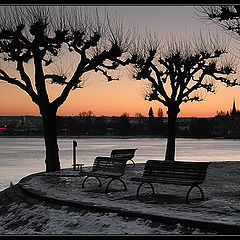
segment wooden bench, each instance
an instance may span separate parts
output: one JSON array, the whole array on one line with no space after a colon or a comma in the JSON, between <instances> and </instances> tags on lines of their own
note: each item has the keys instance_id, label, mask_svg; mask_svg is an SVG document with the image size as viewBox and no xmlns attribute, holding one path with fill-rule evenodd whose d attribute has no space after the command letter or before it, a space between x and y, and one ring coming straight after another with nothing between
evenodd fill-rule
<instances>
[{"instance_id":1,"label":"wooden bench","mask_svg":"<svg viewBox=\"0 0 240 240\"><path fill-rule=\"evenodd\" d=\"M151 186L153 194L155 194L153 184L151 183L170 184L186 186L190 186L190 187L187 193L186 200L187 204L189 202L188 198L191 191L194 187L198 188L200 191L202 196L201 200L204 200L204 195L202 190L199 185L203 183L205 179L209 162L193 162L173 161L175 162L156 160L148 160L145 165L143 175L140 177L134 177L129 180L141 182L137 190L137 197L139 197L139 193L140 189L144 183L148 183Z\"/></svg>"},{"instance_id":2,"label":"wooden bench","mask_svg":"<svg viewBox=\"0 0 240 240\"><path fill-rule=\"evenodd\" d=\"M106 187L106 191L108 191L108 188L111 182L115 180L119 180L124 185L124 189L127 190L126 184L125 183L120 177L124 174L127 160L123 161L122 159L109 157L96 157L93 164L92 170L88 172L81 171L79 174L81 176L86 176L83 181L82 184L82 188L85 188L84 184L89 177L94 177L98 180L100 188L102 185L100 178L110 178L110 180L107 185Z\"/></svg>"},{"instance_id":3,"label":"wooden bench","mask_svg":"<svg viewBox=\"0 0 240 240\"><path fill-rule=\"evenodd\" d=\"M131 159L134 157L135 153L135 151L138 149L115 149L111 151L111 155L109 156L116 158L120 158L128 161L128 160L132 161L133 165L134 166L135 166L135 162Z\"/></svg>"}]
</instances>

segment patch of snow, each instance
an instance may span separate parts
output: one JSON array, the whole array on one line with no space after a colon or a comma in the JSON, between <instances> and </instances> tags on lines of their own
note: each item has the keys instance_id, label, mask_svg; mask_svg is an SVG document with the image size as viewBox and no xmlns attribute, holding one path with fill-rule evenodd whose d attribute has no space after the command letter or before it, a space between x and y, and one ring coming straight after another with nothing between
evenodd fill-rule
<instances>
[{"instance_id":1,"label":"patch of snow","mask_svg":"<svg viewBox=\"0 0 240 240\"><path fill-rule=\"evenodd\" d=\"M163 224L158 224L158 226L150 226L154 223L150 220L144 220L140 218L134 219L120 217L115 213L94 213L85 211L79 212L69 212L65 206L60 209L55 209L47 207L41 204L30 207L23 204L18 205L14 203L9 210L8 213L0 217L0 234L24 234L31 235L42 234L46 235L51 234L55 235L84 234L159 234L182 234L184 230L180 224L176 224L171 230ZM201 232L197 229L190 229L194 234L198 234Z\"/></svg>"},{"instance_id":2,"label":"patch of snow","mask_svg":"<svg viewBox=\"0 0 240 240\"><path fill-rule=\"evenodd\" d=\"M212 163L209 167L207 176L205 181L202 185L205 197L204 201L194 201L189 204L185 204L185 198L188 188L183 186L167 185L156 184L154 187L157 194L156 198L147 195L146 199L151 199L141 201L135 198L137 186L139 185L128 179L138 175L142 170L143 165L137 165L133 168L129 167L122 179L125 181L128 189L127 191L113 191L106 194L104 189L108 180L103 180L103 188L98 188L96 179L88 179L85 190L80 187L84 177L78 176L78 172L70 169L60 171L57 173L45 173L26 180L20 184L26 188L60 200L73 201L89 204L100 207L107 207L124 211L131 211L137 213L151 214L155 216L171 217L190 220L197 220L205 222L222 223L226 224L239 225L240 221L239 213L240 209L239 194L240 187L237 174L230 174L234 170L240 171L240 166L239 162L230 163ZM192 234L203 234L201 229L185 229L179 224L170 227L161 223L156 224L149 220L137 219L119 216L115 213L94 213L86 211L74 212L69 211L68 207L63 207L57 210L41 205L36 205L31 207L27 207L23 205L13 205L5 215L0 217L0 234L182 234L188 232ZM199 191L191 191L191 199L199 198ZM151 193L151 190L142 188L141 190ZM116 184L114 184L113 188L116 188ZM69 177L70 174L75 177Z\"/></svg>"}]
</instances>

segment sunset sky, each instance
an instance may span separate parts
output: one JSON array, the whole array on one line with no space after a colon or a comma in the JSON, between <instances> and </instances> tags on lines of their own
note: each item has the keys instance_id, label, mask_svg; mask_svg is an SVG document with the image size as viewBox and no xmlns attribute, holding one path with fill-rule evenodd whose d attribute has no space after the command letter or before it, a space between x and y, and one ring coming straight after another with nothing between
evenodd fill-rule
<instances>
[{"instance_id":1,"label":"sunset sky","mask_svg":"<svg viewBox=\"0 0 240 240\"><path fill-rule=\"evenodd\" d=\"M151 102L145 101L142 94L143 82L134 80L129 74L121 74L121 80L108 82L103 78L92 78L88 80L86 87L73 91L70 95L65 103L58 109L58 115L68 115L66 116L77 115L83 111L87 111L91 110L95 116L118 116L125 112L129 113L130 116L134 116L137 113L147 116L149 108L152 107L156 116L158 108L162 108L166 117L166 108L158 102ZM164 36L169 33L183 33L187 35L193 33L213 31L222 31L219 27L213 24L199 21L195 18L195 11L193 6L159 6L107 6L110 12L119 14L126 22L133 23L138 26L142 30L146 28L156 31ZM240 110L240 87L227 88L223 85L219 84L217 94L208 93L204 101L200 103L189 103L180 105L181 111L178 117L211 117L215 116L217 111L230 111L234 98L236 101L236 107ZM0 82L0 115L39 115L38 107L33 103L28 95L17 87L4 83ZM58 92L58 87L51 85L50 88L54 91ZM104 7L99 6L100 9Z\"/></svg>"}]
</instances>

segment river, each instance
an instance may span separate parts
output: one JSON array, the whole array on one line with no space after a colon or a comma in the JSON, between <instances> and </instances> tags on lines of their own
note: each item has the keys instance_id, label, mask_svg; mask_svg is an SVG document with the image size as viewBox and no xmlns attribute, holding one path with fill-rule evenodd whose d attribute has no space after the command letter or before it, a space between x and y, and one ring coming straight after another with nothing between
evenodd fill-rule
<instances>
[{"instance_id":1,"label":"river","mask_svg":"<svg viewBox=\"0 0 240 240\"><path fill-rule=\"evenodd\" d=\"M60 138L58 139L61 168L71 168L73 159L73 140L77 141L77 163L81 163L86 164L83 166L91 166L96 156L109 156L112 149L119 148L137 148L134 160L137 163L143 163L150 159L157 159L162 160L164 159L166 144L166 138L145 138L123 137L78 137L72 138ZM45 171L45 164L44 160L45 156L44 138L16 137L1 137L0 142L0 191L8 187L11 181L15 184L22 178L30 174L38 172ZM240 140L226 139L202 139L176 138L176 160L183 161L233 161L240 160Z\"/></svg>"}]
</instances>

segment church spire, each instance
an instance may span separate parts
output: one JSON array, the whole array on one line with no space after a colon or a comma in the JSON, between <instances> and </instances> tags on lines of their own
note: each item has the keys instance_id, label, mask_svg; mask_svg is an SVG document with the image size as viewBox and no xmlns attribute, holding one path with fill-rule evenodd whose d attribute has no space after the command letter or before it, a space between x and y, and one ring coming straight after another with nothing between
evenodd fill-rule
<instances>
[{"instance_id":1,"label":"church spire","mask_svg":"<svg viewBox=\"0 0 240 240\"><path fill-rule=\"evenodd\" d=\"M231 116L236 116L237 111L236 110L235 98L234 98L232 111L231 114Z\"/></svg>"}]
</instances>

